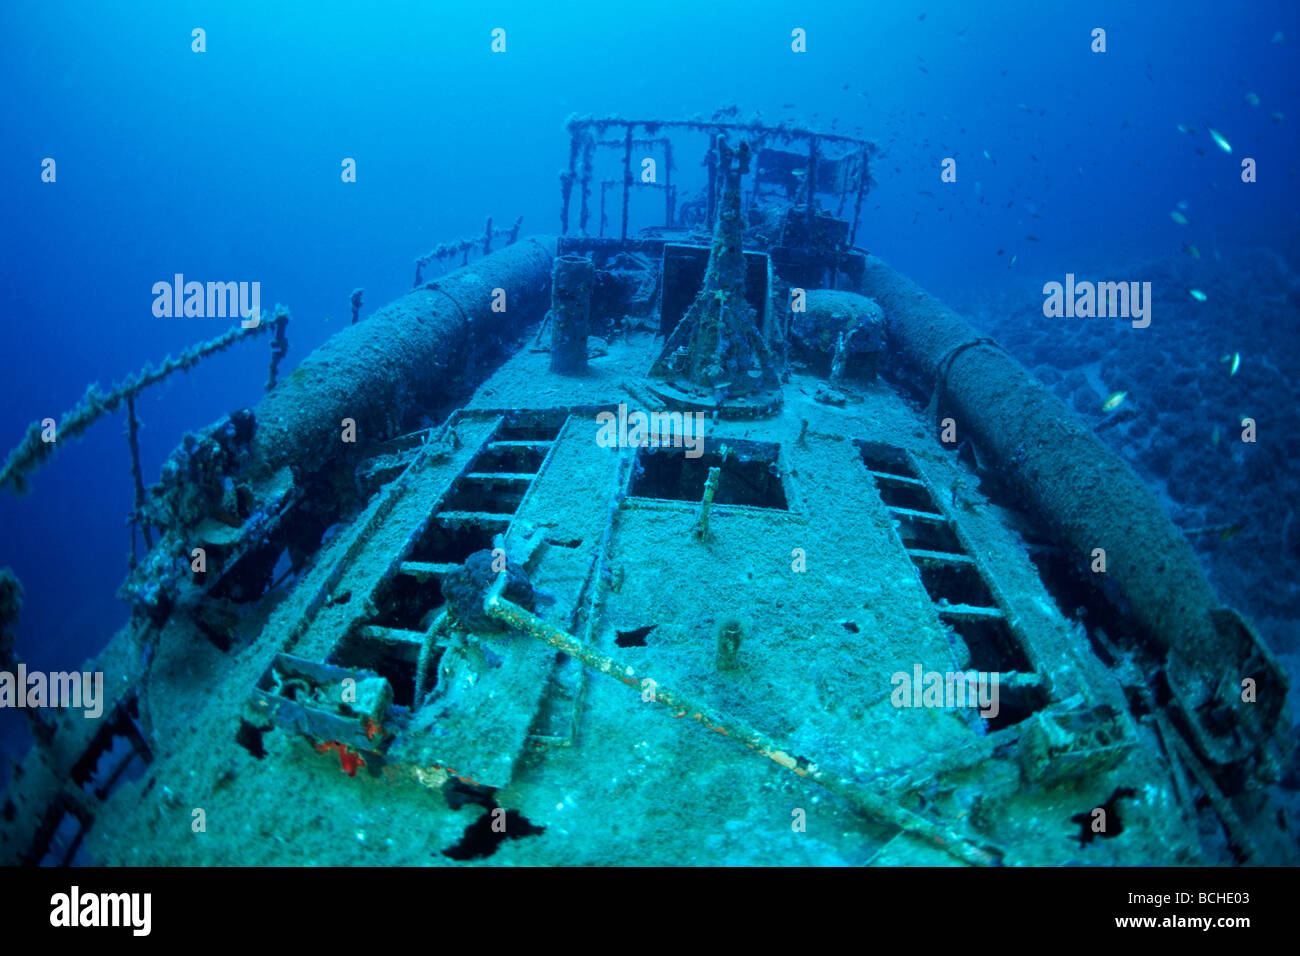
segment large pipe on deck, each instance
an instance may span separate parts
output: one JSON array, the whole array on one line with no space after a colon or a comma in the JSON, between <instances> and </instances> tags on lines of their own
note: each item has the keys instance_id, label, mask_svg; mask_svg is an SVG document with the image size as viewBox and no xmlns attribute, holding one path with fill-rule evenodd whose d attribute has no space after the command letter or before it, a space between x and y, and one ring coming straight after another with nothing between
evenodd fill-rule
<instances>
[{"instance_id":1,"label":"large pipe on deck","mask_svg":"<svg viewBox=\"0 0 1300 956\"><path fill-rule=\"evenodd\" d=\"M1081 561L1092 566L1096 548L1105 550L1105 578L1117 591L1121 603L1166 656L1169 681L1179 683L1191 732L1217 760L1242 759L1277 728L1270 725L1278 710L1240 701L1240 679L1253 676L1277 700L1285 700L1285 679L1269 654L1239 618L1223 608L1187 540L1170 519L1158 499L1126 463L1011 356L972 329L965 320L874 256L868 256L859 290L886 310L886 334L905 360L935 388L942 412L956 419L958 436L970 436L1060 538L1075 549Z\"/></svg>"},{"instance_id":2,"label":"large pipe on deck","mask_svg":"<svg viewBox=\"0 0 1300 956\"><path fill-rule=\"evenodd\" d=\"M257 427L253 442L256 459L269 471L291 463L297 471L314 471L349 447L341 441L343 419L354 420L358 442L391 437L410 408L435 406L448 398L446 384L462 375L467 363L496 341L543 315L549 302L552 262L556 253L556 238L547 236L524 239L424 285L385 306L359 324L345 328L309 355L291 375L262 400L254 411Z\"/></svg>"}]
</instances>

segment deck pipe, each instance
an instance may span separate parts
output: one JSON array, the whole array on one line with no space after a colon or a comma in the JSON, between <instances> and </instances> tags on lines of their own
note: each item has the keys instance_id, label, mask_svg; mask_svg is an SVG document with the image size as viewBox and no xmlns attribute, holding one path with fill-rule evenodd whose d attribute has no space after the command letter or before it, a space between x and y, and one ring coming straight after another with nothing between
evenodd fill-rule
<instances>
[{"instance_id":1,"label":"deck pipe","mask_svg":"<svg viewBox=\"0 0 1300 956\"><path fill-rule=\"evenodd\" d=\"M1105 549L1105 580L1114 590L1117 606L1128 613L1164 658L1169 679L1180 682L1177 705L1191 726L1186 729L1215 763L1234 762L1273 751L1286 722L1280 719L1281 702L1267 707L1241 701L1240 680L1255 677L1261 704L1267 694L1276 703L1286 698L1286 679L1268 651L1236 614L1223 607L1190 545L1156 497L1130 466L1010 355L975 331L965 320L875 256L868 256L859 289L886 310L886 338L912 370L938 391L939 406L956 421L958 436L969 436L1060 540L1071 545L1083 565L1092 568L1095 548Z\"/></svg>"},{"instance_id":2,"label":"deck pipe","mask_svg":"<svg viewBox=\"0 0 1300 956\"><path fill-rule=\"evenodd\" d=\"M591 299L595 281L595 268L591 258L577 255L562 255L554 260L551 311L551 338L550 371L565 375L581 375L587 372L587 340L590 324Z\"/></svg>"},{"instance_id":3,"label":"deck pipe","mask_svg":"<svg viewBox=\"0 0 1300 956\"><path fill-rule=\"evenodd\" d=\"M450 398L449 383L464 376L469 361L543 316L549 297L552 264L556 251L556 237L546 236L523 239L430 282L383 307L361 323L346 327L314 351L255 408L254 458L269 472L290 464L298 473L313 471L369 441L393 437L409 409L435 407ZM342 421L349 418L356 423L357 445L341 442Z\"/></svg>"}]
</instances>

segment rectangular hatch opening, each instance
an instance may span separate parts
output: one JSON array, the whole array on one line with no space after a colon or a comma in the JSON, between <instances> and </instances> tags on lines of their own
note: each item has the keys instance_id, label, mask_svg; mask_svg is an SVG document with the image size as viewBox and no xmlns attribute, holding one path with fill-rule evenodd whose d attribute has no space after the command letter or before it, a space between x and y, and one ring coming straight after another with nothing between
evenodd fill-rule
<instances>
[{"instance_id":1,"label":"rectangular hatch opening","mask_svg":"<svg viewBox=\"0 0 1300 956\"><path fill-rule=\"evenodd\" d=\"M719 483L713 499L714 505L738 505L788 511L789 505L782 478L778 444L732 439L704 439L699 457L688 457L686 448L642 446L638 450L629 494L636 497L698 503L701 499L710 468L721 468Z\"/></svg>"}]
</instances>

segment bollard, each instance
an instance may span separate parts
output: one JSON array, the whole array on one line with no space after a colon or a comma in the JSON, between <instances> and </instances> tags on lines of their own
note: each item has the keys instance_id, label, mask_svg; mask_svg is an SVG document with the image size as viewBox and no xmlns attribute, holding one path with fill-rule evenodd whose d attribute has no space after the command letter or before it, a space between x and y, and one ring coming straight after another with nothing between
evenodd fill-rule
<instances>
[{"instance_id":1,"label":"bollard","mask_svg":"<svg viewBox=\"0 0 1300 956\"><path fill-rule=\"evenodd\" d=\"M561 256L554 260L551 317L552 325L550 371L571 376L583 374L587 371L587 337L590 317L591 297L596 272L590 258L579 256Z\"/></svg>"}]
</instances>

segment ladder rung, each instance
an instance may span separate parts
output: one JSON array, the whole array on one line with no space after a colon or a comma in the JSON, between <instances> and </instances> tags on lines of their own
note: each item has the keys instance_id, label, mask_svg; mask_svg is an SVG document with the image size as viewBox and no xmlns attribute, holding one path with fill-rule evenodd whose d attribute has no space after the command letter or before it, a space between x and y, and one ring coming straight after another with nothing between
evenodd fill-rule
<instances>
[{"instance_id":1,"label":"ladder rung","mask_svg":"<svg viewBox=\"0 0 1300 956\"><path fill-rule=\"evenodd\" d=\"M529 483L536 477L536 473L503 472L472 472L464 476L466 480L489 482L516 483Z\"/></svg>"},{"instance_id":2,"label":"ladder rung","mask_svg":"<svg viewBox=\"0 0 1300 956\"><path fill-rule=\"evenodd\" d=\"M549 448L554 442L550 440L502 440L490 442L487 447L489 450L519 448L524 449L542 449Z\"/></svg>"},{"instance_id":3,"label":"ladder rung","mask_svg":"<svg viewBox=\"0 0 1300 956\"><path fill-rule=\"evenodd\" d=\"M1000 608L992 607L985 607L957 604L938 604L937 609L940 617L961 620L1002 620L1004 616Z\"/></svg>"},{"instance_id":4,"label":"ladder rung","mask_svg":"<svg viewBox=\"0 0 1300 956\"><path fill-rule=\"evenodd\" d=\"M421 647L425 644L426 636L420 632L374 625L365 625L359 629L359 635L367 639L391 645L404 645Z\"/></svg>"},{"instance_id":5,"label":"ladder rung","mask_svg":"<svg viewBox=\"0 0 1300 956\"><path fill-rule=\"evenodd\" d=\"M928 561L940 563L959 565L974 565L974 559L967 554L908 548L907 553L915 562Z\"/></svg>"},{"instance_id":6,"label":"ladder rung","mask_svg":"<svg viewBox=\"0 0 1300 956\"><path fill-rule=\"evenodd\" d=\"M925 486L924 482L918 479L891 473L869 470L869 474L875 479L882 482L924 488Z\"/></svg>"},{"instance_id":7,"label":"ladder rung","mask_svg":"<svg viewBox=\"0 0 1300 956\"><path fill-rule=\"evenodd\" d=\"M457 511L444 511L436 514L435 518L442 524L465 524L478 525L483 527L504 529L508 527L513 517L513 514L506 514L483 512Z\"/></svg>"},{"instance_id":8,"label":"ladder rung","mask_svg":"<svg viewBox=\"0 0 1300 956\"><path fill-rule=\"evenodd\" d=\"M399 566L399 573L425 580L441 577L461 567L461 565L450 563L437 563L413 561L404 561Z\"/></svg>"},{"instance_id":9,"label":"ladder rung","mask_svg":"<svg viewBox=\"0 0 1300 956\"><path fill-rule=\"evenodd\" d=\"M948 519L944 515L935 513L919 511L890 505L888 509L895 517L937 524L948 524Z\"/></svg>"}]
</instances>

